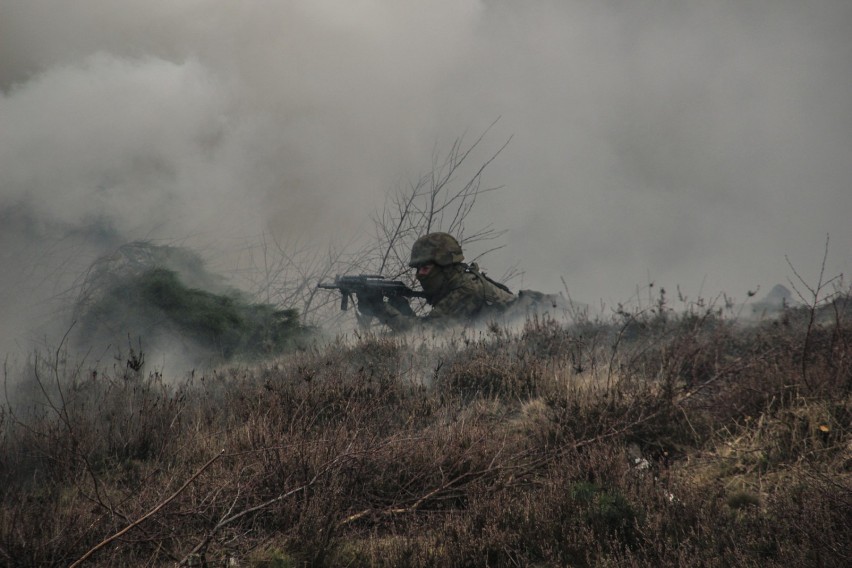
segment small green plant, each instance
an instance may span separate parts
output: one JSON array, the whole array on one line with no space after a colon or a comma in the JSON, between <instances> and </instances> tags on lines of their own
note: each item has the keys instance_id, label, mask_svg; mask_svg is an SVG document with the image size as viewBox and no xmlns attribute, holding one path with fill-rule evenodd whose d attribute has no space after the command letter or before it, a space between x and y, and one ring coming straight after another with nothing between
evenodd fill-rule
<instances>
[{"instance_id":1,"label":"small green plant","mask_svg":"<svg viewBox=\"0 0 852 568\"><path fill-rule=\"evenodd\" d=\"M633 526L637 518L637 513L631 504L617 489L604 487L590 482L578 482L571 487L570 492L572 499L582 507L584 517L589 526L603 535L618 534L621 539L625 540L632 539Z\"/></svg>"},{"instance_id":2,"label":"small green plant","mask_svg":"<svg viewBox=\"0 0 852 568\"><path fill-rule=\"evenodd\" d=\"M277 548L270 548L253 553L248 562L248 565L253 568L295 568L300 565L288 554L282 550Z\"/></svg>"},{"instance_id":3,"label":"small green plant","mask_svg":"<svg viewBox=\"0 0 852 568\"><path fill-rule=\"evenodd\" d=\"M726 501L727 505L733 509L743 509L749 507L755 507L760 506L761 500L759 496L751 492L743 490L732 492L727 498Z\"/></svg>"}]
</instances>

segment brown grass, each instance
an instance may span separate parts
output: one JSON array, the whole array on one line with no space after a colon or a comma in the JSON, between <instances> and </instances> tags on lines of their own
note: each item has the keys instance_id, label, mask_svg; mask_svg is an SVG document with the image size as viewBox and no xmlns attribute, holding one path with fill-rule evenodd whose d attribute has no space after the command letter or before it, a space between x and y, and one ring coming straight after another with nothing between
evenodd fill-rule
<instances>
[{"instance_id":1,"label":"brown grass","mask_svg":"<svg viewBox=\"0 0 852 568\"><path fill-rule=\"evenodd\" d=\"M442 346L425 346L410 339L370 336L294 354L258 367L221 369L169 384L159 374L119 367L100 369L73 366L61 351L33 358L18 389L10 390L0 417L0 563L12 566L66 566L86 557L84 565L335 566L832 566L849 564L852 535L852 327L840 317L816 319L794 311L781 320L743 329L710 313L700 316L631 316L615 322L563 325L548 319L531 320L519 333L497 332Z\"/></svg>"}]
</instances>

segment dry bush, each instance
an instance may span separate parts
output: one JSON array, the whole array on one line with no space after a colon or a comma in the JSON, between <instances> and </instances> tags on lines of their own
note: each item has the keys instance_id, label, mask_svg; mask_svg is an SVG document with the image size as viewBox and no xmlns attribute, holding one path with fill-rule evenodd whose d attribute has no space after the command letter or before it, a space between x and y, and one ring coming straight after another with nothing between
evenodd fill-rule
<instances>
[{"instance_id":1,"label":"dry bush","mask_svg":"<svg viewBox=\"0 0 852 568\"><path fill-rule=\"evenodd\" d=\"M541 360L532 357L524 352L510 351L508 346L499 341L485 341L470 347L458 356L451 359L438 374L436 388L442 393L467 400L473 397L500 397L509 400L525 400L541 396L549 386Z\"/></svg>"}]
</instances>

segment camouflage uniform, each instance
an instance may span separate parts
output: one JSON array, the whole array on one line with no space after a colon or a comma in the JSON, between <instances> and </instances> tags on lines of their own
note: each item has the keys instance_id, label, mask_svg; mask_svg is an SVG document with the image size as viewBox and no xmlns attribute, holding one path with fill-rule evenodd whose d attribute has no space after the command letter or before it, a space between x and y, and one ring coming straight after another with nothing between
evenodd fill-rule
<instances>
[{"instance_id":1,"label":"camouflage uniform","mask_svg":"<svg viewBox=\"0 0 852 568\"><path fill-rule=\"evenodd\" d=\"M426 316L417 317L404 299L399 298L385 303L381 297L359 297L359 311L366 316L374 316L395 331L408 331L419 327L444 328L456 325L465 325L499 316L516 298L507 288L482 274L475 263L468 265L462 262L464 258L459 244L453 237L445 233L431 233L417 240L412 248L410 266L418 268L426 264L434 264L428 277L418 277L432 309Z\"/></svg>"}]
</instances>

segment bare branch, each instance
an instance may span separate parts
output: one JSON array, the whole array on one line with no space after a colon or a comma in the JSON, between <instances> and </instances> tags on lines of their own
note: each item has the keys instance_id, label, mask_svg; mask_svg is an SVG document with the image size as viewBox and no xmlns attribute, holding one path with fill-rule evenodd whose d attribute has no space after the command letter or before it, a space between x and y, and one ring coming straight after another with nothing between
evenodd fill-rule
<instances>
[{"instance_id":1,"label":"bare branch","mask_svg":"<svg viewBox=\"0 0 852 568\"><path fill-rule=\"evenodd\" d=\"M75 568L84 562L96 552L131 530L138 525L154 515L176 498L180 494L211 465L224 454L224 449L207 462L193 475L174 493L155 507L150 511L123 529L104 540L88 551L76 561L70 565L70 568Z\"/></svg>"}]
</instances>

